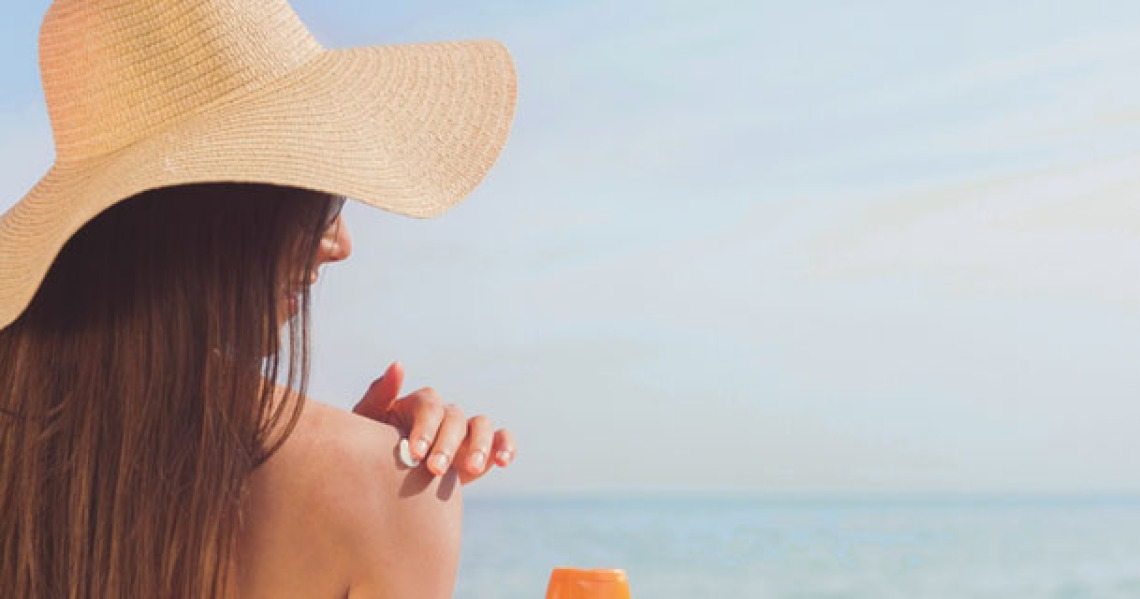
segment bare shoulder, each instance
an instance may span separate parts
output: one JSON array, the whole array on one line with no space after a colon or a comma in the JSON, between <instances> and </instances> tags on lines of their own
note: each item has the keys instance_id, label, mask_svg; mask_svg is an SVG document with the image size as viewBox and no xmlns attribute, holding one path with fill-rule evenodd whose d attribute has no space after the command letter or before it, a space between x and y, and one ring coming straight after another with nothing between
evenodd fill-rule
<instances>
[{"instance_id":1,"label":"bare shoulder","mask_svg":"<svg viewBox=\"0 0 1140 599\"><path fill-rule=\"evenodd\" d=\"M457 568L461 519L461 492L455 474L435 478L423 467L408 469L398 461L397 452L400 435L396 429L308 398L297 427L277 453L255 472L253 519L262 514L263 537L274 538L275 545L253 543L270 556L264 571L287 577L307 571L309 578L325 578L325 582L296 596L334 596L369 597L449 597Z\"/></svg>"}]
</instances>

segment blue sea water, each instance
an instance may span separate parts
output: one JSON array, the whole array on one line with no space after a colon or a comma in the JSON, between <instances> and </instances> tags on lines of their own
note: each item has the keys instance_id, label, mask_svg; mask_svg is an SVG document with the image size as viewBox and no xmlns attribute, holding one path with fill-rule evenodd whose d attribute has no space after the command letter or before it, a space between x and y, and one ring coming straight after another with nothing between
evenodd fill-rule
<instances>
[{"instance_id":1,"label":"blue sea water","mask_svg":"<svg viewBox=\"0 0 1140 599\"><path fill-rule=\"evenodd\" d=\"M463 554L455 594L456 599L543 598L550 570L557 566L623 568L628 573L633 599L712 598L722 597L820 599L843 598L969 598L1140 599L1140 497L725 498L663 497L583 497L571 498L466 499Z\"/></svg>"}]
</instances>

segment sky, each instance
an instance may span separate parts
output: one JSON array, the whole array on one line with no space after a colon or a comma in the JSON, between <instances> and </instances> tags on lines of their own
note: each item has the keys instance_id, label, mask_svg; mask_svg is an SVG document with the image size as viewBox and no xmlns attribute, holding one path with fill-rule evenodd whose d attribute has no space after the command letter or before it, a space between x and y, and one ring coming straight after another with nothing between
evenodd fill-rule
<instances>
[{"instance_id":1,"label":"sky","mask_svg":"<svg viewBox=\"0 0 1140 599\"><path fill-rule=\"evenodd\" d=\"M436 220L412 220L350 202L344 213L355 243L352 259L324 270L316 294L312 396L348 409L393 359L405 363L407 392L425 386L515 432L521 450L514 465L475 484L467 494L658 492L736 493L1138 493L1140 444L1140 36L1140 3L1117 1L804 2L528 1L366 2L362 0L294 0L293 6L327 48L494 37L509 46L519 74L519 103L509 144L481 186L464 202ZM54 152L36 64L36 34L46 1L6 5L0 23L0 210L24 195L52 162Z\"/></svg>"}]
</instances>

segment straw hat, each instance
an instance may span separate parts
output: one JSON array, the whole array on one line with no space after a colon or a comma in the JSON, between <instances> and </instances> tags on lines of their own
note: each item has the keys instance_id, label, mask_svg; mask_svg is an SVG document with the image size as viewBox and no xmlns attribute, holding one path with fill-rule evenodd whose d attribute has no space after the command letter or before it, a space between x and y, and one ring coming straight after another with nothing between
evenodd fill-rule
<instances>
[{"instance_id":1,"label":"straw hat","mask_svg":"<svg viewBox=\"0 0 1140 599\"><path fill-rule=\"evenodd\" d=\"M56 0L47 11L40 34L40 65L56 150L56 162L26 196L0 218L0 328L7 326L26 308L59 250L74 232L114 203L148 189L186 183L220 181L269 183L312 189L348 197L402 215L420 218L436 217L468 195L494 163L508 137L516 100L515 70L504 46L489 40L327 49L318 44L286 0Z\"/></svg>"}]
</instances>

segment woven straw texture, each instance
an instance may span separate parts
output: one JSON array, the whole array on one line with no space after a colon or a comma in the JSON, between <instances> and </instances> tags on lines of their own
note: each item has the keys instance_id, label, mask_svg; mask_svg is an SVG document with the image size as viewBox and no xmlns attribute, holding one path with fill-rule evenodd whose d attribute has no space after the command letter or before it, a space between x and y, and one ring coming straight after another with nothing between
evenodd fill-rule
<instances>
[{"instance_id":1,"label":"woven straw texture","mask_svg":"<svg viewBox=\"0 0 1140 599\"><path fill-rule=\"evenodd\" d=\"M516 72L504 46L491 40L326 49L317 43L286 0L58 0L49 8L40 33L40 64L56 148L56 162L29 193L0 218L0 328L9 325L25 309L65 241L93 217L121 200L149 189L187 183L218 181L269 183L312 189L348 197L397 214L419 218L436 217L469 195L491 168L509 136L516 100Z\"/></svg>"}]
</instances>

